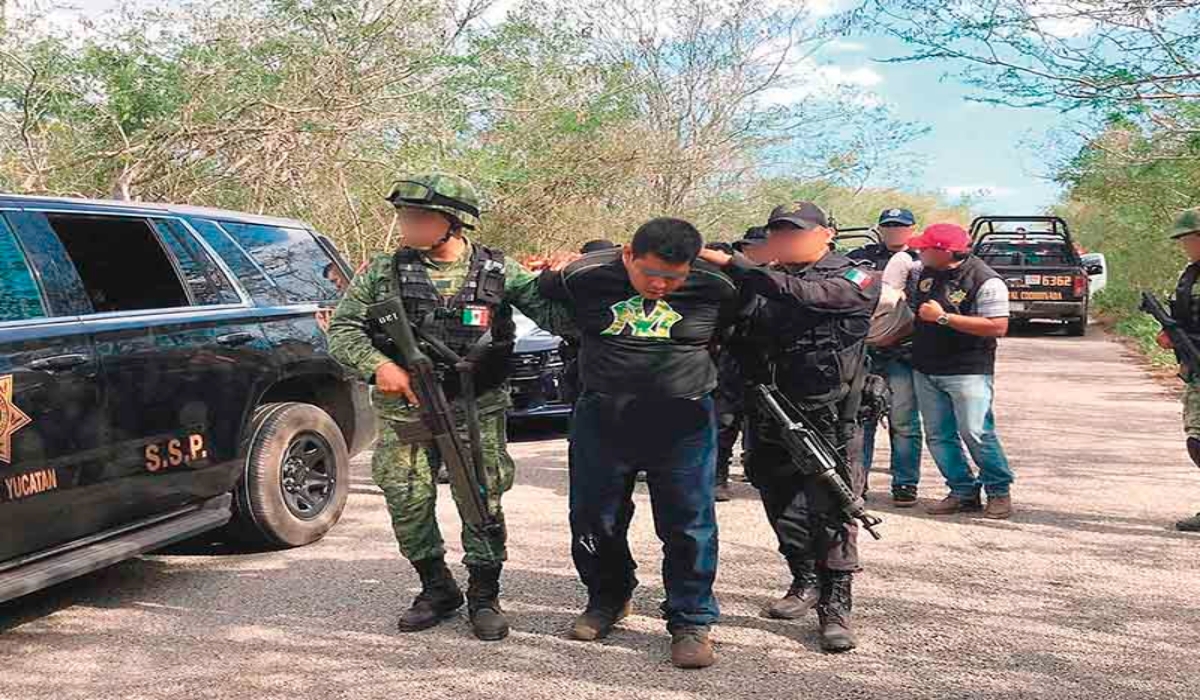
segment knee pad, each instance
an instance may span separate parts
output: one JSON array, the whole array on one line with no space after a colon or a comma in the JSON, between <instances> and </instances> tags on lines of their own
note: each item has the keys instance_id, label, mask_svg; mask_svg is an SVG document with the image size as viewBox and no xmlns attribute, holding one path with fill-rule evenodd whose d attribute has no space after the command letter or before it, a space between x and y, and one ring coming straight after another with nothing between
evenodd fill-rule
<instances>
[{"instance_id":1,"label":"knee pad","mask_svg":"<svg viewBox=\"0 0 1200 700\"><path fill-rule=\"evenodd\" d=\"M1200 467L1200 438L1194 437L1188 437L1187 442L1187 449L1190 457L1196 466Z\"/></svg>"}]
</instances>

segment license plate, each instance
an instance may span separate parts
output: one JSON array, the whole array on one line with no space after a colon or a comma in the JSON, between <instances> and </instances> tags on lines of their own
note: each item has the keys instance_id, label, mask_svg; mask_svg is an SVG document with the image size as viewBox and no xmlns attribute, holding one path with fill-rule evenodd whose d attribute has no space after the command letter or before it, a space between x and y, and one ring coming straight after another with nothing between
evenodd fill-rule
<instances>
[{"instance_id":1,"label":"license plate","mask_svg":"<svg viewBox=\"0 0 1200 700\"><path fill-rule=\"evenodd\" d=\"M1025 310L1026 306L1024 302L1017 301L1013 302L1010 302L1010 311L1015 311L1019 312Z\"/></svg>"}]
</instances>

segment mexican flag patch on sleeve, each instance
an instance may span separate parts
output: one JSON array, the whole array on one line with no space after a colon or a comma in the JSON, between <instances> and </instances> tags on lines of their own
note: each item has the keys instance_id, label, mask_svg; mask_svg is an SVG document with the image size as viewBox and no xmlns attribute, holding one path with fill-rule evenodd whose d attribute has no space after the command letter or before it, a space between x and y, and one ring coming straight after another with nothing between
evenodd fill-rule
<instances>
[{"instance_id":1,"label":"mexican flag patch on sleeve","mask_svg":"<svg viewBox=\"0 0 1200 700\"><path fill-rule=\"evenodd\" d=\"M847 271L843 276L850 281L861 290L864 290L874 282L873 276L866 272L856 268Z\"/></svg>"}]
</instances>

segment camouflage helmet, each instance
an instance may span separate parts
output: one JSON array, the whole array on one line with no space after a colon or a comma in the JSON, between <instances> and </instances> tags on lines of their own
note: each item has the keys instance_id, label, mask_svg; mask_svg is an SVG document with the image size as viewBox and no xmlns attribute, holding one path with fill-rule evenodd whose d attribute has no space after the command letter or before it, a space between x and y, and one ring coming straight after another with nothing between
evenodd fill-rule
<instances>
[{"instance_id":1,"label":"camouflage helmet","mask_svg":"<svg viewBox=\"0 0 1200 700\"><path fill-rule=\"evenodd\" d=\"M402 177L393 184L387 200L397 207L411 207L441 212L461 222L464 228L474 230L479 224L479 200L474 186L468 181L457 176L443 173L419 173Z\"/></svg>"},{"instance_id":2,"label":"camouflage helmet","mask_svg":"<svg viewBox=\"0 0 1200 700\"><path fill-rule=\"evenodd\" d=\"M1172 225L1170 238L1174 239L1178 239L1193 233L1200 233L1200 208L1193 208L1184 211L1179 214Z\"/></svg>"}]
</instances>

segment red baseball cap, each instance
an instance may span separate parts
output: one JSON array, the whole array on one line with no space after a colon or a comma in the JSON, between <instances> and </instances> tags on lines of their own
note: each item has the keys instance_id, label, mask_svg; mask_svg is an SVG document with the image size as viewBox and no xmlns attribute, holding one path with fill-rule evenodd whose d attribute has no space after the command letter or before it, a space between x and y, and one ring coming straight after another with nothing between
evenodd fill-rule
<instances>
[{"instance_id":1,"label":"red baseball cap","mask_svg":"<svg viewBox=\"0 0 1200 700\"><path fill-rule=\"evenodd\" d=\"M950 223L937 223L929 226L918 236L910 240L908 244L910 248L917 250L926 249L934 249L952 252L968 252L972 246L970 236L966 230L960 226Z\"/></svg>"}]
</instances>

